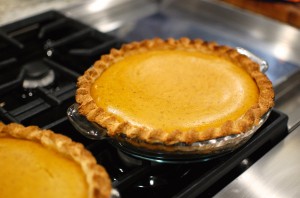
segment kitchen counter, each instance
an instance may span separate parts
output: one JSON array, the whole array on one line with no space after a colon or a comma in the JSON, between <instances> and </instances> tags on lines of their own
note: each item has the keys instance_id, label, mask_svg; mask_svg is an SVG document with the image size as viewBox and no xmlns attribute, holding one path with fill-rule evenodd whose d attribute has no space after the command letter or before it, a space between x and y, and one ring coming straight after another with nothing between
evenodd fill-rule
<instances>
[{"instance_id":1,"label":"kitchen counter","mask_svg":"<svg viewBox=\"0 0 300 198\"><path fill-rule=\"evenodd\" d=\"M0 25L11 23L15 21L19 20L23 18L38 14L51 9L60 9L74 5L79 3L79 0L27 0L25 1L21 0L0 0Z\"/></svg>"},{"instance_id":2,"label":"kitchen counter","mask_svg":"<svg viewBox=\"0 0 300 198\"><path fill-rule=\"evenodd\" d=\"M226 197L237 198L241 197L246 198L262 198L271 197L275 198L300 197L300 179L299 164L300 154L298 150L300 143L300 127L298 127L281 142L277 145L257 162L254 164L245 172L228 185L215 196L215 198L221 198Z\"/></svg>"},{"instance_id":3,"label":"kitchen counter","mask_svg":"<svg viewBox=\"0 0 300 198\"><path fill-rule=\"evenodd\" d=\"M300 3L295 3L280 1L274 1L250 0L244 1L246 0L221 0L223 1L230 4L249 11L265 16L284 23L288 24L297 28L300 28Z\"/></svg>"},{"instance_id":4,"label":"kitchen counter","mask_svg":"<svg viewBox=\"0 0 300 198\"><path fill-rule=\"evenodd\" d=\"M288 24L297 28L300 28L300 3L294 3L279 1L273 1L251 0L247 1L241 0L220 0L233 6L256 13L275 20ZM78 0L53 0L49 1L45 0L30 0L26 1L18 0L14 0L8 1L0 0L0 25L12 22L25 17L29 16L51 9L62 9L76 5L83 4ZM91 0L84 2L84 4L90 3L97 2Z\"/></svg>"}]
</instances>

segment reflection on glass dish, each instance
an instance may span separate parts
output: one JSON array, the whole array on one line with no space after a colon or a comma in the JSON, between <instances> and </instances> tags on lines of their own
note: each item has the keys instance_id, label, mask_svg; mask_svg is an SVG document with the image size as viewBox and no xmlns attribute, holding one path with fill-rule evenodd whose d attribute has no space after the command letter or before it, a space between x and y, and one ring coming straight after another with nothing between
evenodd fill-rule
<instances>
[{"instance_id":1,"label":"reflection on glass dish","mask_svg":"<svg viewBox=\"0 0 300 198\"><path fill-rule=\"evenodd\" d=\"M248 141L252 136L262 125L267 119L271 111L268 111L262 118L257 126L252 127L249 131L240 134L227 136L215 139L211 139L206 141L197 142L190 144L182 143L178 143L171 145L167 145L160 143L154 144L134 139L130 139L123 135L114 137L107 136L106 130L100 126L87 120L87 119L78 112L78 104L75 103L67 109L67 114L69 119L75 128L83 135L91 139L99 140L106 139L113 145L124 152L139 158L160 162L172 162L177 163L181 161L189 162L193 161L206 161L221 156L238 148Z\"/></svg>"}]
</instances>

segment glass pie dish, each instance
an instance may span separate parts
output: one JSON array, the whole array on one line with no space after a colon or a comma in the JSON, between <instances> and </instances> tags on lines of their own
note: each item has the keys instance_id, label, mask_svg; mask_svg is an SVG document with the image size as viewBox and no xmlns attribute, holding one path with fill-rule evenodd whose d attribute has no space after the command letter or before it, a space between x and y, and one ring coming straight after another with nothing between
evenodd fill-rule
<instances>
[{"instance_id":1,"label":"glass pie dish","mask_svg":"<svg viewBox=\"0 0 300 198\"><path fill-rule=\"evenodd\" d=\"M247 132L223 137L215 139L211 139L206 141L196 142L191 144L181 143L170 145L165 145L161 143L152 144L135 139L128 138L122 135L113 137L108 136L105 128L102 127L95 123L90 122L78 112L78 104L75 103L68 108L67 113L69 119L73 126L83 135L88 138L96 140L107 140L114 146L124 152L138 158L159 162L165 162L170 163L207 161L224 155L237 149L249 140L252 136L262 125L267 119L269 117L270 111L263 116L258 125L255 126Z\"/></svg>"},{"instance_id":2,"label":"glass pie dish","mask_svg":"<svg viewBox=\"0 0 300 198\"><path fill-rule=\"evenodd\" d=\"M67 114L69 119L73 126L82 134L88 138L98 140L106 139L114 146L126 153L139 158L160 162L170 162L168 163L203 161L209 160L226 154L238 148L248 141L252 136L268 118L271 110L268 111L265 115L261 117L260 122L249 130L243 133L221 137L219 138L196 142L190 144L184 143L178 143L170 145L159 143L150 143L137 139L128 138L123 134L117 135L113 137L108 136L106 129L96 123L88 121L85 116L81 115L78 111L78 104L76 103L68 107ZM268 68L267 62L261 59L250 52L242 48L236 48L239 53L247 56L252 60L259 64L261 72L265 73Z\"/></svg>"}]
</instances>

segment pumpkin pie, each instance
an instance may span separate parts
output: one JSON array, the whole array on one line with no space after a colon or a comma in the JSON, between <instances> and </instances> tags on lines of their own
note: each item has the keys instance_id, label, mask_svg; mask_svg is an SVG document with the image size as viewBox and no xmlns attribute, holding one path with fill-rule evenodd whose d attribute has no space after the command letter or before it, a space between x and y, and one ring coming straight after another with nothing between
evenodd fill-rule
<instances>
[{"instance_id":1,"label":"pumpkin pie","mask_svg":"<svg viewBox=\"0 0 300 198\"><path fill-rule=\"evenodd\" d=\"M235 49L212 42L207 42L199 39L191 40L187 38L183 38L176 40L171 38L166 40L157 38L125 44L119 49L112 49L109 54L104 55L78 79L77 87L76 100L79 105L79 112L86 117L89 121L94 122L107 129L107 135L112 136L122 136L147 143L161 143L165 145L172 145L178 143L184 143L189 144L236 134L243 133L257 125L261 119L274 105L274 94L271 81L260 70L260 66L249 58L241 54Z\"/></svg>"},{"instance_id":2,"label":"pumpkin pie","mask_svg":"<svg viewBox=\"0 0 300 198\"><path fill-rule=\"evenodd\" d=\"M49 130L43 130L35 126L25 127L19 124L14 123L6 125L0 122L0 179L0 197L21 198L38 198L36 197L51 198L61 197L68 198L87 198L110 197L111 189L111 182L108 175L103 167L97 164L95 158L84 148L82 144L76 143L69 138L62 135L56 134Z\"/></svg>"}]
</instances>

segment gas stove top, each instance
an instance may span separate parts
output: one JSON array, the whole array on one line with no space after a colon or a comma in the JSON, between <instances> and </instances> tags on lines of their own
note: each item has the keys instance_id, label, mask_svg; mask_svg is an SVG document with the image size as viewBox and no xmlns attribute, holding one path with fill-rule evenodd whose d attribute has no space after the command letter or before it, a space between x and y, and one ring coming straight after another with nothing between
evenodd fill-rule
<instances>
[{"instance_id":1,"label":"gas stove top","mask_svg":"<svg viewBox=\"0 0 300 198\"><path fill-rule=\"evenodd\" d=\"M38 119L39 125L45 126L60 118L65 116L65 112L58 110L62 108L66 109L73 101L76 87L76 79L81 74L103 53L109 52L110 48L119 46L120 41L111 36L99 32L83 24L68 18L56 12L49 12L29 19L17 22L13 24L4 26L0 30L0 48L1 52L0 59L1 79L0 77L1 109L1 114L4 120L24 123L25 125L34 124ZM52 113L54 117L49 117Z\"/></svg>"},{"instance_id":2,"label":"gas stove top","mask_svg":"<svg viewBox=\"0 0 300 198\"><path fill-rule=\"evenodd\" d=\"M187 163L173 164L154 162L140 159L114 147L108 140L101 141L89 140L76 131L68 120L66 114L67 108L75 102L74 98L77 78L103 54L108 52L111 48L120 46L123 42L114 36L100 32L86 25L54 11L50 11L45 13L4 26L0 28L0 89L0 121L5 123L16 122L26 125L36 125L68 136L75 141L80 142L93 153L99 163L106 168L112 180L114 186L120 193L122 197L194 197L198 196L209 197L216 193L245 170L271 148L287 135L287 116L277 110L273 110L268 120L254 136L243 146L238 150L216 159L204 161L200 163Z\"/></svg>"}]
</instances>

